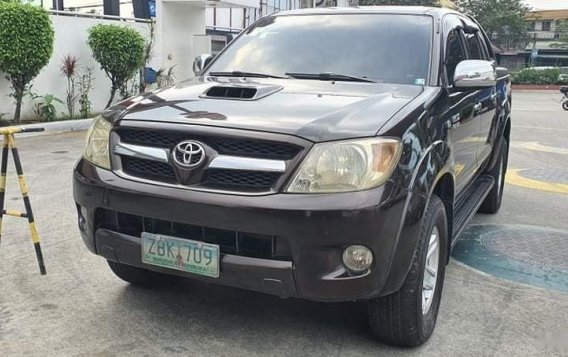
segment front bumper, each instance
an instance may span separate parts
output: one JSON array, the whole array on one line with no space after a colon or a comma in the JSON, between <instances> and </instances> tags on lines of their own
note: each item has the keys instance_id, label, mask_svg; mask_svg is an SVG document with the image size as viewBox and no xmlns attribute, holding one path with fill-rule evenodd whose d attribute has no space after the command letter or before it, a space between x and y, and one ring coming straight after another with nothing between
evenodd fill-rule
<instances>
[{"instance_id":1,"label":"front bumper","mask_svg":"<svg viewBox=\"0 0 568 357\"><path fill-rule=\"evenodd\" d=\"M91 251L112 261L169 274L194 278L219 284L244 288L285 297L291 296L320 301L344 301L366 299L388 293L385 289L388 281L402 281L406 275L406 269L394 269L391 265L396 250L408 192L390 183L378 188L364 192L333 194L277 194L262 196L242 196L194 191L136 182L121 178L109 171L98 168L82 159L77 163L74 173L74 195L78 208L82 238ZM278 236L288 242L291 261L263 259L226 254L221 257L219 278L210 278L146 265L141 262L140 237L112 231L105 222L97 221L97 211L101 209L212 228ZM343 248L351 244L365 245L373 251L374 261L372 268L361 275L353 276L346 273L341 261Z\"/></svg>"}]
</instances>

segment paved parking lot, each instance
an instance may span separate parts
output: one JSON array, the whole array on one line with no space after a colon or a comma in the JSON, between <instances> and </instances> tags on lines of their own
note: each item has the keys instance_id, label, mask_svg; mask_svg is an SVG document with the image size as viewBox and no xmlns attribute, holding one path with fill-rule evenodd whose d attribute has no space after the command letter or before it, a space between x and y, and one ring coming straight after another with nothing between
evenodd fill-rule
<instances>
[{"instance_id":1,"label":"paved parking lot","mask_svg":"<svg viewBox=\"0 0 568 357\"><path fill-rule=\"evenodd\" d=\"M455 258L448 267L438 326L430 341L423 347L411 350L395 349L377 343L370 337L363 306L355 303L323 304L292 299L286 300L251 292L188 281L173 290L159 291L133 288L113 276L102 259L89 253L80 239L76 226L71 184L71 168L83 149L83 133L75 133L39 136L20 140L21 154L42 241L48 272L47 276L39 276L26 221L5 217L0 252L0 356L27 355L176 355L231 356L275 355L298 356L351 356L404 355L437 356L568 356L568 239L568 166L568 113L561 110L557 93L520 93L514 95L512 146L509 166L516 170L509 176L502 209L497 216L477 215L466 233L466 239L457 245ZM7 206L22 209L16 181L12 174L8 182Z\"/></svg>"}]
</instances>

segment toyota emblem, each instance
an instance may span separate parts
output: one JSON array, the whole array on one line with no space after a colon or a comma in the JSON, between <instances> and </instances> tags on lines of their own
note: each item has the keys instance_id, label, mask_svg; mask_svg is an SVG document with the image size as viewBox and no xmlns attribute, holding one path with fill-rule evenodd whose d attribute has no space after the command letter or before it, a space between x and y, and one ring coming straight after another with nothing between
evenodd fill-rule
<instances>
[{"instance_id":1,"label":"toyota emblem","mask_svg":"<svg viewBox=\"0 0 568 357\"><path fill-rule=\"evenodd\" d=\"M174 151L172 156L175 162L182 167L187 168L191 168L197 166L202 163L205 158L205 150L202 144L195 141L184 141L179 143L175 146Z\"/></svg>"}]
</instances>

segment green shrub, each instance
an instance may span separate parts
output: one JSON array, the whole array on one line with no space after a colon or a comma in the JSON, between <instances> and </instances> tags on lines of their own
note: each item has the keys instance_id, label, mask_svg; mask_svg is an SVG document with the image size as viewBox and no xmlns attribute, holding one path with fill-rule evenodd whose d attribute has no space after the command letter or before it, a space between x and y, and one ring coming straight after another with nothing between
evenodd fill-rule
<instances>
[{"instance_id":1,"label":"green shrub","mask_svg":"<svg viewBox=\"0 0 568 357\"><path fill-rule=\"evenodd\" d=\"M527 68L513 74L512 79L513 84L538 84L542 85L553 84L561 84L563 81L560 75L561 73L560 68L543 69L539 69Z\"/></svg>"},{"instance_id":2,"label":"green shrub","mask_svg":"<svg viewBox=\"0 0 568 357\"><path fill-rule=\"evenodd\" d=\"M111 81L111 92L107 107L111 105L117 90L124 86L128 80L135 74L144 63L144 53L145 43L144 39L138 32L133 29L116 25L111 25L99 24L89 29L88 44L96 61L101 65L101 69L104 71Z\"/></svg>"},{"instance_id":3,"label":"green shrub","mask_svg":"<svg viewBox=\"0 0 568 357\"><path fill-rule=\"evenodd\" d=\"M57 120L57 109L55 105L56 103L63 104L65 103L60 99L51 94L46 94L45 96L41 96L34 93L32 93L32 98L34 102L33 110L39 120L48 122Z\"/></svg>"},{"instance_id":4,"label":"green shrub","mask_svg":"<svg viewBox=\"0 0 568 357\"><path fill-rule=\"evenodd\" d=\"M16 106L14 117L14 122L19 122L22 100L28 85L39 73L42 68L48 63L53 51L54 33L50 18L45 10L37 6L15 2L0 2L0 69L11 83L13 91L11 95L15 100Z\"/></svg>"}]
</instances>

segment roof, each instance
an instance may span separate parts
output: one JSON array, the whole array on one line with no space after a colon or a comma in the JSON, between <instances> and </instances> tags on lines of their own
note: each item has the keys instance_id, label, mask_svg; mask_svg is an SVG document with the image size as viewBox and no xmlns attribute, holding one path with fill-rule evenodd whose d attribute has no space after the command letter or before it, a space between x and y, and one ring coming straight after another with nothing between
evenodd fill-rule
<instances>
[{"instance_id":1,"label":"roof","mask_svg":"<svg viewBox=\"0 0 568 357\"><path fill-rule=\"evenodd\" d=\"M358 7L338 7L316 8L309 8L284 11L278 13L273 16L301 15L312 14L316 15L333 14L399 14L422 15L430 14L436 16L441 16L447 13L458 13L450 9L434 7L410 6L360 6Z\"/></svg>"},{"instance_id":2,"label":"roof","mask_svg":"<svg viewBox=\"0 0 568 357\"><path fill-rule=\"evenodd\" d=\"M543 20L564 20L568 19L568 9L564 10L545 10L533 11L529 12L525 15L525 19L530 20L542 21Z\"/></svg>"}]
</instances>

